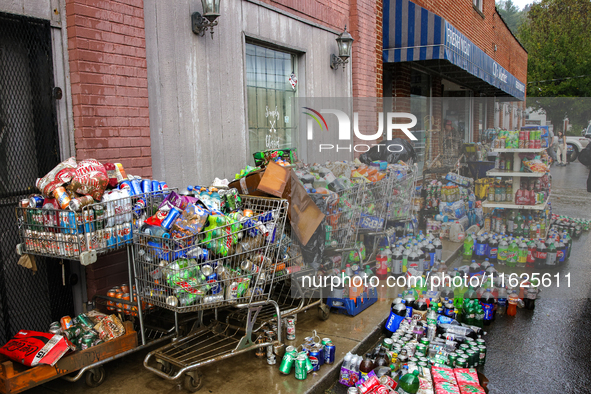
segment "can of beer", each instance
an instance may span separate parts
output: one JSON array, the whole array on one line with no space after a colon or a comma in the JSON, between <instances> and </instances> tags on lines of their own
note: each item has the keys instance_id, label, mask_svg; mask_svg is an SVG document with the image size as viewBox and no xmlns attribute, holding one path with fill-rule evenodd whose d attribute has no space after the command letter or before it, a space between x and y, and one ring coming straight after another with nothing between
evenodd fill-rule
<instances>
[{"instance_id":1,"label":"can of beer","mask_svg":"<svg viewBox=\"0 0 591 394\"><path fill-rule=\"evenodd\" d=\"M486 361L486 356L487 350L486 346L482 345L480 345L478 346L479 352L479 360L478 365L480 366L484 366Z\"/></svg>"},{"instance_id":2,"label":"can of beer","mask_svg":"<svg viewBox=\"0 0 591 394\"><path fill-rule=\"evenodd\" d=\"M287 318L286 319L286 339L289 340L295 340L296 336L296 333L295 320L293 317L289 317Z\"/></svg>"},{"instance_id":3,"label":"can of beer","mask_svg":"<svg viewBox=\"0 0 591 394\"><path fill-rule=\"evenodd\" d=\"M300 380L304 380L307 378L307 374L308 372L306 366L306 360L307 358L305 354L300 353L297 358L295 362L295 375L296 379Z\"/></svg>"},{"instance_id":4,"label":"can of beer","mask_svg":"<svg viewBox=\"0 0 591 394\"><path fill-rule=\"evenodd\" d=\"M177 208L176 207L172 207L171 209L164 220L162 221L161 226L167 230L170 230L173 224L177 218L181 215L181 211Z\"/></svg>"},{"instance_id":5,"label":"can of beer","mask_svg":"<svg viewBox=\"0 0 591 394\"><path fill-rule=\"evenodd\" d=\"M334 363L335 362L336 350L336 346L331 342L329 342L325 344L324 349L324 363L330 365Z\"/></svg>"}]
</instances>

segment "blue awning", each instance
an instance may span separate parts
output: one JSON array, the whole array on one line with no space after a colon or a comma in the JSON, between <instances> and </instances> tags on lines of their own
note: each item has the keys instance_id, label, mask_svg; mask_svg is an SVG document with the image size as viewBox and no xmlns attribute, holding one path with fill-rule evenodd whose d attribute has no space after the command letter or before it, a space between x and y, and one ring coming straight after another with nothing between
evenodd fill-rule
<instances>
[{"instance_id":1,"label":"blue awning","mask_svg":"<svg viewBox=\"0 0 591 394\"><path fill-rule=\"evenodd\" d=\"M445 61L464 71L462 74L453 69L454 79L480 90L491 91L496 95L503 96L508 95L523 101L525 97L525 84L508 72L445 19L408 0L384 0L383 53L383 59L385 63L407 62L423 61L427 67ZM479 88L472 75L493 88Z\"/></svg>"}]
</instances>

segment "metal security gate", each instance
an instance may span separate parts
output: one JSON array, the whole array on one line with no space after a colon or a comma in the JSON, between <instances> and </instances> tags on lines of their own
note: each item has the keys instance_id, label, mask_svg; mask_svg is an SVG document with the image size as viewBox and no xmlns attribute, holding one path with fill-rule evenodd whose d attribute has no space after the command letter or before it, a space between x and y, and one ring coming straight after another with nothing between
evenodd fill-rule
<instances>
[{"instance_id":1,"label":"metal security gate","mask_svg":"<svg viewBox=\"0 0 591 394\"><path fill-rule=\"evenodd\" d=\"M50 25L48 21L0 13L0 345L20 329L46 331L50 322L57 320L63 315L73 313L73 304L71 286L62 284L62 268L59 260L37 257L37 274L33 275L31 270L19 266L15 248L18 241L15 212L15 208L20 200L35 192L35 181L53 168L60 160L55 104L53 96L53 72ZM68 283L69 275L66 263L65 278Z\"/></svg>"}]
</instances>

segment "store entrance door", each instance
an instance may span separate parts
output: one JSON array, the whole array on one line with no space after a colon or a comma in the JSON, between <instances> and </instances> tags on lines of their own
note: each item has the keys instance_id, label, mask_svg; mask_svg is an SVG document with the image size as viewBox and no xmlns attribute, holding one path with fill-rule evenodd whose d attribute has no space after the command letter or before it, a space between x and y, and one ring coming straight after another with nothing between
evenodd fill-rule
<instances>
[{"instance_id":1,"label":"store entrance door","mask_svg":"<svg viewBox=\"0 0 591 394\"><path fill-rule=\"evenodd\" d=\"M62 267L59 260L36 257L38 271L34 276L32 271L17 264L19 258L15 251L18 240L15 208L20 200L35 192L34 188L35 180L50 171L60 160L55 100L53 96L53 72L50 25L48 21L0 13L0 262L0 345L21 329L48 331L48 324L73 311L73 304L69 270L65 269L62 276Z\"/></svg>"}]
</instances>

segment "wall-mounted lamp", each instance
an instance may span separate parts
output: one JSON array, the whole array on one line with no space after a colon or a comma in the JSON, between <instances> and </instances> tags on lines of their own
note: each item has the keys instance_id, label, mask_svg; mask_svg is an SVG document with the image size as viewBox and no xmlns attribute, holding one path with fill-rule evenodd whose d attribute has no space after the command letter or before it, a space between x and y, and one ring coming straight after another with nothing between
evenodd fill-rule
<instances>
[{"instance_id":1,"label":"wall-mounted lamp","mask_svg":"<svg viewBox=\"0 0 591 394\"><path fill-rule=\"evenodd\" d=\"M213 40L213 27L218 25L217 19L220 15L220 0L201 0L203 9L203 15L198 12L194 12L191 16L192 22L192 30L196 35L204 36L205 32L209 29Z\"/></svg>"},{"instance_id":2,"label":"wall-mounted lamp","mask_svg":"<svg viewBox=\"0 0 591 394\"><path fill-rule=\"evenodd\" d=\"M351 51L352 43L354 40L351 35L347 31L345 26L344 32L340 34L338 38L336 38L339 50L339 55L331 54L331 68L335 70L341 65L343 66L343 71L344 71L346 63L348 63L348 60L351 55Z\"/></svg>"}]
</instances>

